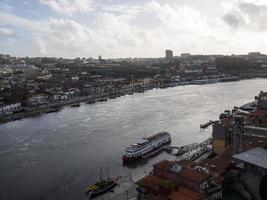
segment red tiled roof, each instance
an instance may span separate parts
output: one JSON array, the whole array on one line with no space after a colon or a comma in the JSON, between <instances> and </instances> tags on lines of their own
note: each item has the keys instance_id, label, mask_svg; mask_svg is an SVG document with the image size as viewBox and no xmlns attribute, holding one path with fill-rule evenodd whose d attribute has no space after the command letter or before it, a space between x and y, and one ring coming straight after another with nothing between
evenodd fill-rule
<instances>
[{"instance_id":1,"label":"red tiled roof","mask_svg":"<svg viewBox=\"0 0 267 200\"><path fill-rule=\"evenodd\" d=\"M187 188L182 186L179 187L179 192L180 192L186 196L187 196L193 199L199 199L201 198L201 194L200 193Z\"/></svg>"},{"instance_id":2,"label":"red tiled roof","mask_svg":"<svg viewBox=\"0 0 267 200\"><path fill-rule=\"evenodd\" d=\"M192 167L192 166L197 164L193 161L184 159L182 160L176 161L174 162L182 166L187 167Z\"/></svg>"},{"instance_id":3,"label":"red tiled roof","mask_svg":"<svg viewBox=\"0 0 267 200\"><path fill-rule=\"evenodd\" d=\"M157 176L153 175L147 175L136 183L140 186L146 187L144 188L149 188L155 191L158 191L160 185L164 184L165 182L166 184L166 180Z\"/></svg>"},{"instance_id":4,"label":"red tiled roof","mask_svg":"<svg viewBox=\"0 0 267 200\"><path fill-rule=\"evenodd\" d=\"M177 164L183 166L180 172L179 171L179 176L183 177L195 182L200 183L202 182L209 177L209 175L202 173L192 168L190 168L183 165L193 165L194 163L195 162L180 161L176 162L172 161L164 160L154 165L154 167L164 170L168 171L172 171L171 170L174 164Z\"/></svg>"},{"instance_id":5,"label":"red tiled roof","mask_svg":"<svg viewBox=\"0 0 267 200\"><path fill-rule=\"evenodd\" d=\"M176 191L173 191L168 197L168 199L173 200L194 200L191 198L186 196L180 192Z\"/></svg>"},{"instance_id":6,"label":"red tiled roof","mask_svg":"<svg viewBox=\"0 0 267 200\"><path fill-rule=\"evenodd\" d=\"M267 115L267 110L264 110L260 109L262 110L257 110L248 114L248 115L259 116L263 116Z\"/></svg>"},{"instance_id":7,"label":"red tiled roof","mask_svg":"<svg viewBox=\"0 0 267 200\"><path fill-rule=\"evenodd\" d=\"M197 200L201 199L201 194L199 193L184 187L180 186L179 189L179 191L174 191L170 194L168 198L171 200Z\"/></svg>"},{"instance_id":8,"label":"red tiled roof","mask_svg":"<svg viewBox=\"0 0 267 200\"><path fill-rule=\"evenodd\" d=\"M192 181L199 183L201 183L206 180L209 176L208 174L205 174L196 170L196 169L189 168L187 167L183 167L180 173L178 174L184 178L186 178Z\"/></svg>"},{"instance_id":9,"label":"red tiled roof","mask_svg":"<svg viewBox=\"0 0 267 200\"><path fill-rule=\"evenodd\" d=\"M211 159L204 160L200 163L203 165L204 164L208 164L211 170L218 171L216 172L222 173L224 172L231 162L232 158L231 157L231 150L227 151L222 154L217 155L215 158Z\"/></svg>"},{"instance_id":10,"label":"red tiled roof","mask_svg":"<svg viewBox=\"0 0 267 200\"><path fill-rule=\"evenodd\" d=\"M172 167L174 163L173 161L163 160L159 162L154 165L154 167L155 167L165 170L171 170Z\"/></svg>"}]
</instances>

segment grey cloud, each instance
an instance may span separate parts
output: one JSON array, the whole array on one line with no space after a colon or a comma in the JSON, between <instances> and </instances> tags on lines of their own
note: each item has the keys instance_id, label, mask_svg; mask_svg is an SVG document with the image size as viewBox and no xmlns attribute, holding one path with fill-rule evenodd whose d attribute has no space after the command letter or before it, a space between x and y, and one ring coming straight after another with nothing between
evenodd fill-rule
<instances>
[{"instance_id":1,"label":"grey cloud","mask_svg":"<svg viewBox=\"0 0 267 200\"><path fill-rule=\"evenodd\" d=\"M228 25L233 28L237 28L245 24L245 22L243 18L243 17L236 13L232 12L233 13L229 13L224 16L223 19L227 25L228 23Z\"/></svg>"},{"instance_id":2,"label":"grey cloud","mask_svg":"<svg viewBox=\"0 0 267 200\"><path fill-rule=\"evenodd\" d=\"M234 9L225 15L223 17L224 22L232 28L235 29L242 28L253 31L267 31L267 23L266 25L267 17L267 6L265 5L259 5L252 3L242 2L240 2L233 8Z\"/></svg>"},{"instance_id":3,"label":"grey cloud","mask_svg":"<svg viewBox=\"0 0 267 200\"><path fill-rule=\"evenodd\" d=\"M251 3L247 3L243 2L239 4L239 6L240 10L252 16L254 15L257 16L262 14L266 15L267 11L267 6L265 5L258 5Z\"/></svg>"}]
</instances>

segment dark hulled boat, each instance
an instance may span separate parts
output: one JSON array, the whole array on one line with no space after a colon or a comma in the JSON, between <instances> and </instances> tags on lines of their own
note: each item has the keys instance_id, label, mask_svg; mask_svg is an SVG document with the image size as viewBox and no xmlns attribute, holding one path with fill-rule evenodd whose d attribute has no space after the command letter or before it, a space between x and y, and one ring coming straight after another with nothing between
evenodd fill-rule
<instances>
[{"instance_id":1,"label":"dark hulled boat","mask_svg":"<svg viewBox=\"0 0 267 200\"><path fill-rule=\"evenodd\" d=\"M89 101L85 103L87 104L92 104L96 102L96 100L89 100Z\"/></svg>"},{"instance_id":2,"label":"dark hulled boat","mask_svg":"<svg viewBox=\"0 0 267 200\"><path fill-rule=\"evenodd\" d=\"M51 109L47 111L46 112L46 113L50 113L57 112L61 109Z\"/></svg>"},{"instance_id":3,"label":"dark hulled boat","mask_svg":"<svg viewBox=\"0 0 267 200\"><path fill-rule=\"evenodd\" d=\"M103 102L109 100L106 98L102 98L98 99L99 102Z\"/></svg>"},{"instance_id":4,"label":"dark hulled boat","mask_svg":"<svg viewBox=\"0 0 267 200\"><path fill-rule=\"evenodd\" d=\"M69 107L80 107L80 104L78 103L76 104L74 104Z\"/></svg>"},{"instance_id":5,"label":"dark hulled boat","mask_svg":"<svg viewBox=\"0 0 267 200\"><path fill-rule=\"evenodd\" d=\"M50 109L45 112L47 113L51 113L60 111L60 107L56 105L57 106L52 106L49 108Z\"/></svg>"},{"instance_id":6,"label":"dark hulled boat","mask_svg":"<svg viewBox=\"0 0 267 200\"><path fill-rule=\"evenodd\" d=\"M108 178L104 180L98 182L94 184L88 186L86 190L86 194L88 194L90 199L92 199L105 193L110 191L112 189L117 185L117 180L118 182L119 177L117 177L113 179Z\"/></svg>"}]
</instances>

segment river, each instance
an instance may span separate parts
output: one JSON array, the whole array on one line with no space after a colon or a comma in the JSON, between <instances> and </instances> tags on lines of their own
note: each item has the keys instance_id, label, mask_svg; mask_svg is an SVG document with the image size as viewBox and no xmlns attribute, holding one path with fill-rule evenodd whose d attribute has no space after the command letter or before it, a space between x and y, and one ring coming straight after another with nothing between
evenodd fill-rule
<instances>
[{"instance_id":1,"label":"river","mask_svg":"<svg viewBox=\"0 0 267 200\"><path fill-rule=\"evenodd\" d=\"M152 165L163 159L175 159L170 155L164 152L136 166L126 167L122 165L121 157L127 145L139 141L142 137L151 135L161 131L171 132L173 145L183 145L195 142L200 142L211 136L211 128L204 131L199 129L199 125L210 120L218 119L218 115L223 111L251 101L260 90L266 90L267 79L254 79L235 82L220 83L205 85L192 85L163 89L154 89L141 94L128 95L115 99L90 105L84 104L77 108L65 107L61 112L46 114L32 118L28 118L0 125L0 200L31 199L47 199L56 200L63 199L67 200L78 199L84 199L84 190L86 185L99 179L99 172L101 167L104 175L107 168L110 175L131 176L134 181L141 177L150 170Z\"/></svg>"}]
</instances>

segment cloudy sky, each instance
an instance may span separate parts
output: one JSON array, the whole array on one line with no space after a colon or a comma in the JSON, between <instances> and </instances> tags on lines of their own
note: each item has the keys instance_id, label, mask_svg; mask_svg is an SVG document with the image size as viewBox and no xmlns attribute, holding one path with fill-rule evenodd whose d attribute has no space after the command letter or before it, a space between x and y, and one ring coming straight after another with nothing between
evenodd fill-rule
<instances>
[{"instance_id":1,"label":"cloudy sky","mask_svg":"<svg viewBox=\"0 0 267 200\"><path fill-rule=\"evenodd\" d=\"M6 53L17 56L45 56L70 57L96 57L100 55L105 58L130 57L163 57L165 49L172 49L175 55L185 52L196 54L241 54L256 50L267 54L267 0L24 0L0 0L0 53Z\"/></svg>"}]
</instances>

